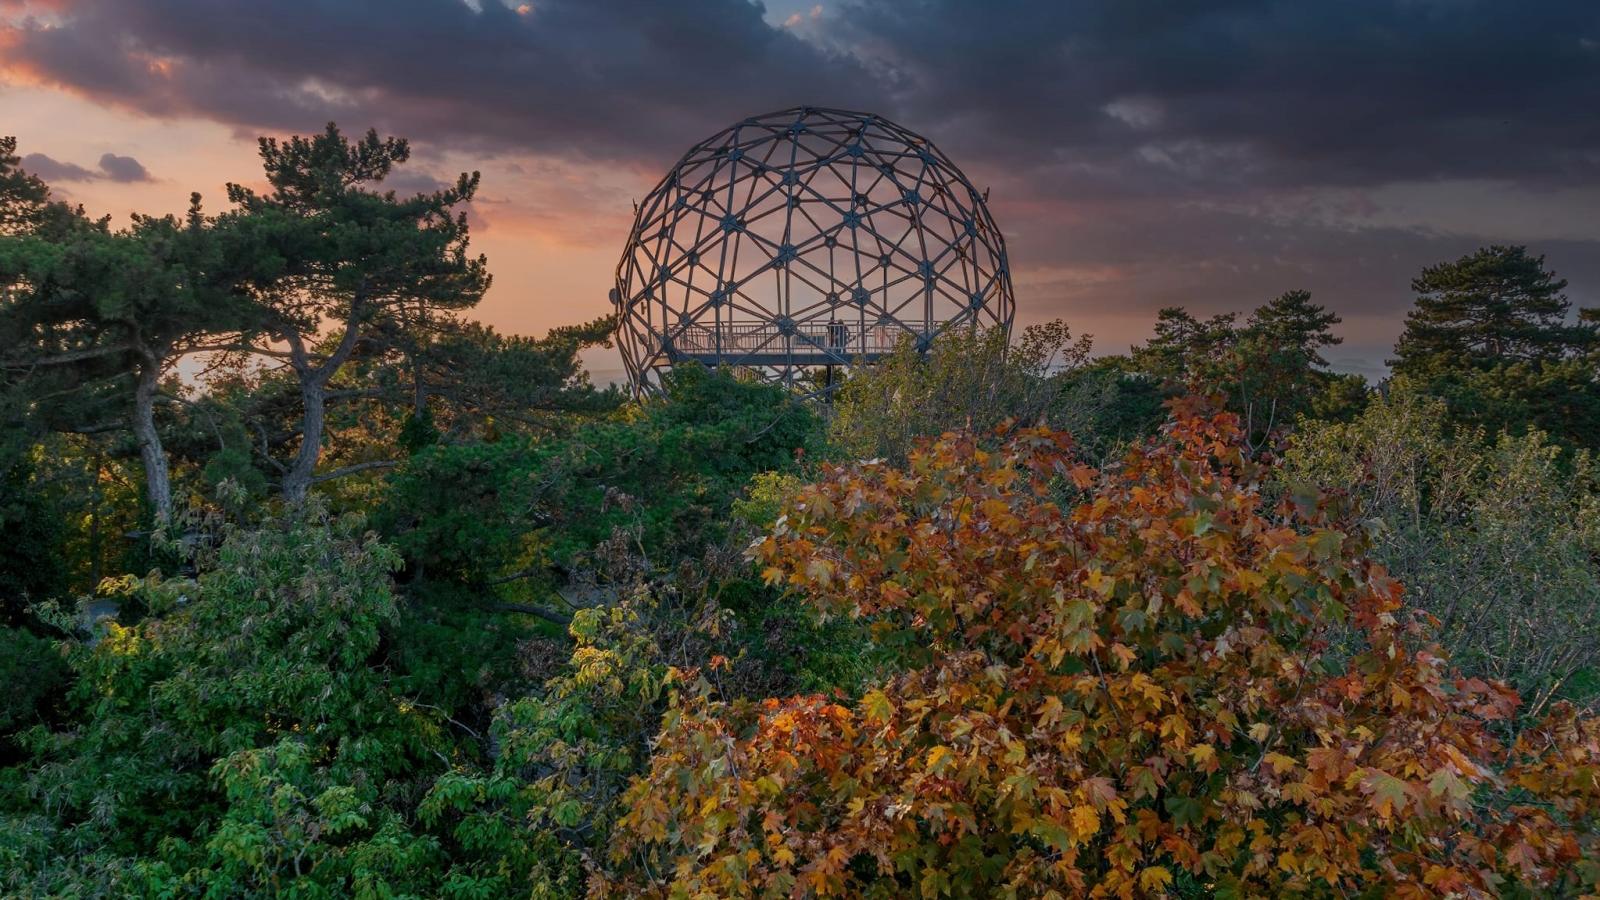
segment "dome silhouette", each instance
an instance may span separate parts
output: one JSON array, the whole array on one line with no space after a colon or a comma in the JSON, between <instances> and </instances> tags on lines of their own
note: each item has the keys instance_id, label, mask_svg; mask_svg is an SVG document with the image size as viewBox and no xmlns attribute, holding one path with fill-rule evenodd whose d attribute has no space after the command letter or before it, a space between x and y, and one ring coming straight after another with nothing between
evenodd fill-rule
<instances>
[{"instance_id":1,"label":"dome silhouette","mask_svg":"<svg viewBox=\"0 0 1600 900\"><path fill-rule=\"evenodd\" d=\"M907 339L923 350L949 328L1011 328L1014 300L1003 238L981 196L958 168L928 140L877 115L802 106L745 119L696 144L640 203L612 292L622 358L636 394L655 388L661 370L687 360L752 370L791 387L812 367L843 367L872 363Z\"/></svg>"}]
</instances>

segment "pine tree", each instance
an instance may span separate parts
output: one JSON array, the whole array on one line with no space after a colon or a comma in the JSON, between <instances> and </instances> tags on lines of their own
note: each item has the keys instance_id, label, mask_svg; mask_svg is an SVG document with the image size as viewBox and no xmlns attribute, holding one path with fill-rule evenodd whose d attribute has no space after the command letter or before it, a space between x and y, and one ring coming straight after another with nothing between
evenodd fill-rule
<instances>
[{"instance_id":1,"label":"pine tree","mask_svg":"<svg viewBox=\"0 0 1600 900\"><path fill-rule=\"evenodd\" d=\"M479 182L478 173L462 174L454 185L406 198L381 189L381 182L411 157L404 138L380 138L375 130L352 142L331 122L323 133L284 141L263 137L259 149L271 190L264 194L230 183L229 198L240 207L227 226L247 245L255 248L263 340L250 343L248 352L280 360L297 376L303 408L299 451L283 469L282 494L293 503L304 499L313 481L326 479L330 473L314 474L321 455L329 383L364 345L395 329L426 329L441 313L473 307L490 284L484 257L467 256L468 232L465 214L457 208L473 198Z\"/></svg>"},{"instance_id":2,"label":"pine tree","mask_svg":"<svg viewBox=\"0 0 1600 900\"><path fill-rule=\"evenodd\" d=\"M1396 346L1393 371L1422 390L1445 399L1451 418L1461 424L1482 427L1487 435L1543 430L1568 447L1600 447L1600 383L1596 382L1595 361L1600 352L1600 323L1595 310L1579 310L1574 322L1569 301L1563 292L1568 283L1545 268L1544 256L1533 256L1522 246L1490 246L1451 262L1428 267L1412 282L1418 301Z\"/></svg>"},{"instance_id":3,"label":"pine tree","mask_svg":"<svg viewBox=\"0 0 1600 900\"><path fill-rule=\"evenodd\" d=\"M1294 356L1297 363L1304 368L1325 369L1329 364L1319 351L1323 348L1340 344L1343 339L1331 333L1331 328L1342 321L1336 314L1313 302L1309 290L1291 290L1255 310L1250 317L1246 332L1264 339L1281 353Z\"/></svg>"},{"instance_id":4,"label":"pine tree","mask_svg":"<svg viewBox=\"0 0 1600 900\"><path fill-rule=\"evenodd\" d=\"M1484 247L1458 260L1427 267L1411 284L1418 298L1396 347L1396 359L1390 362L1397 374L1416 375L1452 370L1481 370L1518 362L1554 362L1591 349L1596 345L1596 329L1587 323L1571 324L1567 320L1571 305L1563 292L1568 283L1545 268L1543 256L1530 256L1524 246L1497 246Z\"/></svg>"},{"instance_id":5,"label":"pine tree","mask_svg":"<svg viewBox=\"0 0 1600 900\"><path fill-rule=\"evenodd\" d=\"M167 454L156 426L156 407L162 400L162 381L184 355L195 352L219 332L242 329L244 309L231 285L224 254L195 193L185 218L135 215L130 226L113 232L107 219L90 220L78 209L51 200L47 185L17 167L14 140L0 141L0 379L14 409L23 409L31 430L88 433L128 430L133 434L145 475L147 495L158 520L167 520L174 509Z\"/></svg>"}]
</instances>

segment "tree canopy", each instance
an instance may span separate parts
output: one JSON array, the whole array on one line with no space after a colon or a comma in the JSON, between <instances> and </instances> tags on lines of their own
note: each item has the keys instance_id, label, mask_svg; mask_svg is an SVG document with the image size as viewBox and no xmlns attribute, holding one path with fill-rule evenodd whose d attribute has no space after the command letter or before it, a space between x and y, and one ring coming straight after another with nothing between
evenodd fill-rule
<instances>
[{"instance_id":1,"label":"tree canopy","mask_svg":"<svg viewBox=\"0 0 1600 900\"><path fill-rule=\"evenodd\" d=\"M1376 384L1338 370L1339 316L1298 289L1235 311L1162 309L1148 342L1111 356L1061 320L1010 333L958 327L845 375L816 371L808 398L741 371L677 366L644 398L591 379L579 354L610 339L609 316L521 336L473 319L490 274L468 239L479 177L416 179L405 139L326 130L259 144L265 188L231 185L224 207L96 220L23 170L15 139L0 140L0 888L5 896L295 897L858 896L1593 896L1600 892L1600 508L1597 313L1570 308L1563 282L1526 248L1493 247L1423 271L1393 375Z\"/></svg>"},{"instance_id":2,"label":"tree canopy","mask_svg":"<svg viewBox=\"0 0 1600 900\"><path fill-rule=\"evenodd\" d=\"M1400 374L1422 374L1441 369L1486 368L1520 362L1552 362L1594 350L1598 338L1592 325L1568 321L1571 305L1563 292L1568 283L1545 268L1544 257L1530 255L1523 246L1496 246L1482 248L1457 260L1426 267L1411 285L1417 299L1397 344L1393 370Z\"/></svg>"}]
</instances>

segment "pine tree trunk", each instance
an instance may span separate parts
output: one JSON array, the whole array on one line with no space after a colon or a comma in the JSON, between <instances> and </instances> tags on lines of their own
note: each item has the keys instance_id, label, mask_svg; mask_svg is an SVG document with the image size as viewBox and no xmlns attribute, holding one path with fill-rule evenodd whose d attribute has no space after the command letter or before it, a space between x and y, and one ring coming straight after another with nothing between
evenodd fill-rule
<instances>
[{"instance_id":1,"label":"pine tree trunk","mask_svg":"<svg viewBox=\"0 0 1600 900\"><path fill-rule=\"evenodd\" d=\"M290 347L291 365L299 378L303 403L302 442L296 457L281 481L281 488L285 499L292 504L302 504L309 494L320 453L325 420L326 389L329 382L351 355L360 335L360 324L365 312L365 286L357 290L347 314L343 334L337 347L320 365L313 365L302 334L287 328L282 334Z\"/></svg>"},{"instance_id":2,"label":"pine tree trunk","mask_svg":"<svg viewBox=\"0 0 1600 900\"><path fill-rule=\"evenodd\" d=\"M163 523L171 521L172 499L168 463L154 421L154 403L159 383L160 365L148 355L139 370L135 393L135 409L133 425L146 478L147 492L155 508L158 522Z\"/></svg>"},{"instance_id":3,"label":"pine tree trunk","mask_svg":"<svg viewBox=\"0 0 1600 900\"><path fill-rule=\"evenodd\" d=\"M301 389L303 405L302 442L296 457L282 480L282 491L285 499L292 504L302 503L308 495L316 465L319 461L321 440L324 426L325 392L320 379L313 377L302 381Z\"/></svg>"}]
</instances>

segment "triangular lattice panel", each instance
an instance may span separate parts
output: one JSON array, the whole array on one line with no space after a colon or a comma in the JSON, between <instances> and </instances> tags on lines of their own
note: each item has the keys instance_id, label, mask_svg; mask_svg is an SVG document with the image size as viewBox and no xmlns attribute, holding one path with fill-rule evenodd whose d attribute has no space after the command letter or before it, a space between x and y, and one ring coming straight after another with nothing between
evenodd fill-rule
<instances>
[{"instance_id":1,"label":"triangular lattice panel","mask_svg":"<svg viewBox=\"0 0 1600 900\"><path fill-rule=\"evenodd\" d=\"M806 107L746 119L694 146L641 203L627 247L618 267L615 293L622 355L636 391L651 389L656 371L685 360L749 368L789 385L808 367L869 363L908 338L922 347L951 327L1010 327L1015 307L1003 240L980 195L953 163L925 139L876 115Z\"/></svg>"}]
</instances>

